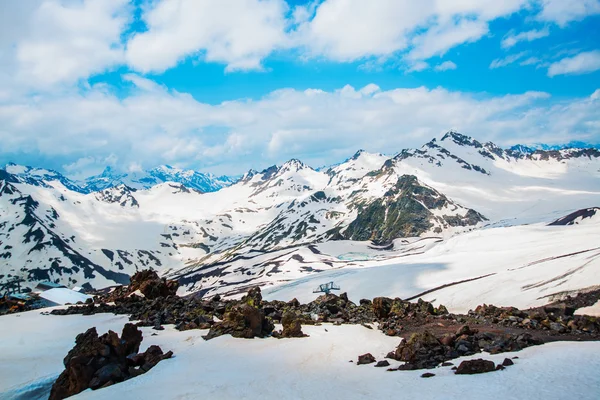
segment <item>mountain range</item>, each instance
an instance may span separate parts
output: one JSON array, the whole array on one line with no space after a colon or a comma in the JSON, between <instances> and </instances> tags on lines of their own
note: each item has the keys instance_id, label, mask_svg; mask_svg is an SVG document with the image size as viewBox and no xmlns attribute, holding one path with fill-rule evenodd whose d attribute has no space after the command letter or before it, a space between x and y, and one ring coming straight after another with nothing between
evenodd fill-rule
<instances>
[{"instance_id":1,"label":"mountain range","mask_svg":"<svg viewBox=\"0 0 600 400\"><path fill-rule=\"evenodd\" d=\"M391 156L360 151L341 164L316 170L296 159L259 171L250 171L238 180L163 166L138 174L118 174L108 168L102 174L77 183L54 171L8 164L0 173L0 281L21 275L32 285L43 279L71 285L99 288L127 282L131 273L149 267L180 281L183 293L235 293L255 284L272 285L352 265L439 251L449 239L487 230L530 224L546 223L579 209L600 204L600 151L594 148L534 149L517 146L506 149L451 131L416 149L407 149Z\"/></svg>"},{"instance_id":2,"label":"mountain range","mask_svg":"<svg viewBox=\"0 0 600 400\"><path fill-rule=\"evenodd\" d=\"M226 176L216 176L212 174L199 172L194 170L186 170L164 165L148 170L138 172L124 173L116 171L110 166L106 167L101 174L89 177L80 181L71 180L57 171L18 165L14 163L10 163L3 167L5 171L13 175L19 182L41 186L48 185L44 182L58 181L67 188L78 193L86 194L124 185L134 189L149 189L158 184L168 182L180 183L190 189L202 192L212 192L232 184L238 179Z\"/></svg>"}]
</instances>

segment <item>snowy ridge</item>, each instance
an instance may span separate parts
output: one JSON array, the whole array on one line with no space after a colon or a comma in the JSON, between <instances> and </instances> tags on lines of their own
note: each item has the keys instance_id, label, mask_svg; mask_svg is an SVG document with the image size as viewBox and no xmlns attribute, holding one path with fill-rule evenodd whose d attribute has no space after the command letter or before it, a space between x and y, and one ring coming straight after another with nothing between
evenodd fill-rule
<instances>
[{"instance_id":1,"label":"snowy ridge","mask_svg":"<svg viewBox=\"0 0 600 400\"><path fill-rule=\"evenodd\" d=\"M502 233L523 223L549 223L574 211L600 205L600 153L594 149L537 150L532 152L502 149L492 143L483 143L455 132L450 132L416 149L403 151L394 157L360 151L342 163L324 170L316 170L296 159L258 171L250 171L237 182L213 192L205 192L182 182L161 181L168 176L192 179L193 173L167 167L156 169L153 182L140 175L121 176L106 170L102 182L108 187L85 195L55 179L26 180L27 171L14 166L0 171L1 196L0 255L5 261L0 270L0 281L19 274L31 281L50 279L73 285L108 286L120 282L137 270L150 267L170 277L180 279L183 292L222 293L234 292L253 284L275 285L350 266L376 265L384 259L421 257L449 241L475 234L483 228L496 228ZM358 253L370 255L361 261L343 251L334 256L321 247L332 243L360 244Z\"/></svg>"}]
</instances>

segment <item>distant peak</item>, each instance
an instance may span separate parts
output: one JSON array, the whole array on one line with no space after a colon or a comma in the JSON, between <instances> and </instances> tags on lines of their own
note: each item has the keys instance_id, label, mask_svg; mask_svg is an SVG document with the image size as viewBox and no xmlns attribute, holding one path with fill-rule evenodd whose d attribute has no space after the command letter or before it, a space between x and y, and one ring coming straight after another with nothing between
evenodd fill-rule
<instances>
[{"instance_id":1,"label":"distant peak","mask_svg":"<svg viewBox=\"0 0 600 400\"><path fill-rule=\"evenodd\" d=\"M469 136L451 130L444 135L441 139L442 142L449 140L459 145L464 146L470 146L480 148L484 146L481 143Z\"/></svg>"},{"instance_id":2,"label":"distant peak","mask_svg":"<svg viewBox=\"0 0 600 400\"><path fill-rule=\"evenodd\" d=\"M308 168L308 166L301 161L295 158L290 160L283 164L283 165L280 170L293 170L298 171L302 169Z\"/></svg>"},{"instance_id":3,"label":"distant peak","mask_svg":"<svg viewBox=\"0 0 600 400\"><path fill-rule=\"evenodd\" d=\"M356 160L364 153L366 153L367 152L363 149L359 149L351 158L352 160Z\"/></svg>"}]
</instances>

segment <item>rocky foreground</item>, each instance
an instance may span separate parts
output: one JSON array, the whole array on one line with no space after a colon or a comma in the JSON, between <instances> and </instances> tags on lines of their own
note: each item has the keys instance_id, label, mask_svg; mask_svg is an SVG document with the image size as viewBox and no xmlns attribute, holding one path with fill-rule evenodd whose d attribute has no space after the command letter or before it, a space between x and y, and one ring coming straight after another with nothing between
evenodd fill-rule
<instances>
[{"instance_id":1,"label":"rocky foreground","mask_svg":"<svg viewBox=\"0 0 600 400\"><path fill-rule=\"evenodd\" d=\"M437 307L426 301L409 302L396 298L377 297L371 300L363 299L356 305L344 294L324 294L308 304L301 304L295 299L288 302L263 300L259 287L252 288L240 300L227 300L216 296L209 299L176 296L177 283L160 278L152 271L141 271L133 276L130 285L117 288L107 293L99 293L87 303L51 312L55 315L109 313L129 315L136 325L162 330L164 324L173 324L177 330L208 329L205 340L228 334L238 338L271 337L276 338L303 337L302 326L325 323L362 325L367 329L379 329L386 335L402 338L395 349L391 349L386 358L404 362L398 368L386 370L405 370L428 369L441 365L451 366L450 360L483 352L494 354L517 351L530 346L561 340L600 340L600 320L594 317L575 315L576 309L594 304L600 297L600 291L590 292L542 307L522 310L512 307L498 307L483 304L467 314L452 314L442 304ZM503 364L491 365L485 360L469 360L457 367L456 374L488 372L503 368L513 362L507 358ZM378 367L390 366L386 360L377 360L369 354L359 356L358 365L374 363ZM282 330L275 331L275 323L282 324ZM133 377L136 371L118 379Z\"/></svg>"}]
</instances>

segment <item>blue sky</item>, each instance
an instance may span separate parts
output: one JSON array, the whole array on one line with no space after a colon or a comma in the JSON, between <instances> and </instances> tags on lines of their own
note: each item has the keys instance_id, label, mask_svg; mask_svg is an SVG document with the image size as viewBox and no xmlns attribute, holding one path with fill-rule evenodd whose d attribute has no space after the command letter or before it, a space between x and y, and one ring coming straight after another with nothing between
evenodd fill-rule
<instances>
[{"instance_id":1,"label":"blue sky","mask_svg":"<svg viewBox=\"0 0 600 400\"><path fill-rule=\"evenodd\" d=\"M344 160L360 147L375 152L395 153L406 147L418 146L451 128L485 141L490 140L502 145L539 143L600 142L600 0L465 0L461 1L345 0L298 1L268 0L33 0L0 3L0 141L0 161L50 167L77 178L101 171L107 164L124 171L134 171L163 163L217 173L238 174L250 168L258 169L296 157L315 167Z\"/></svg>"}]
</instances>

